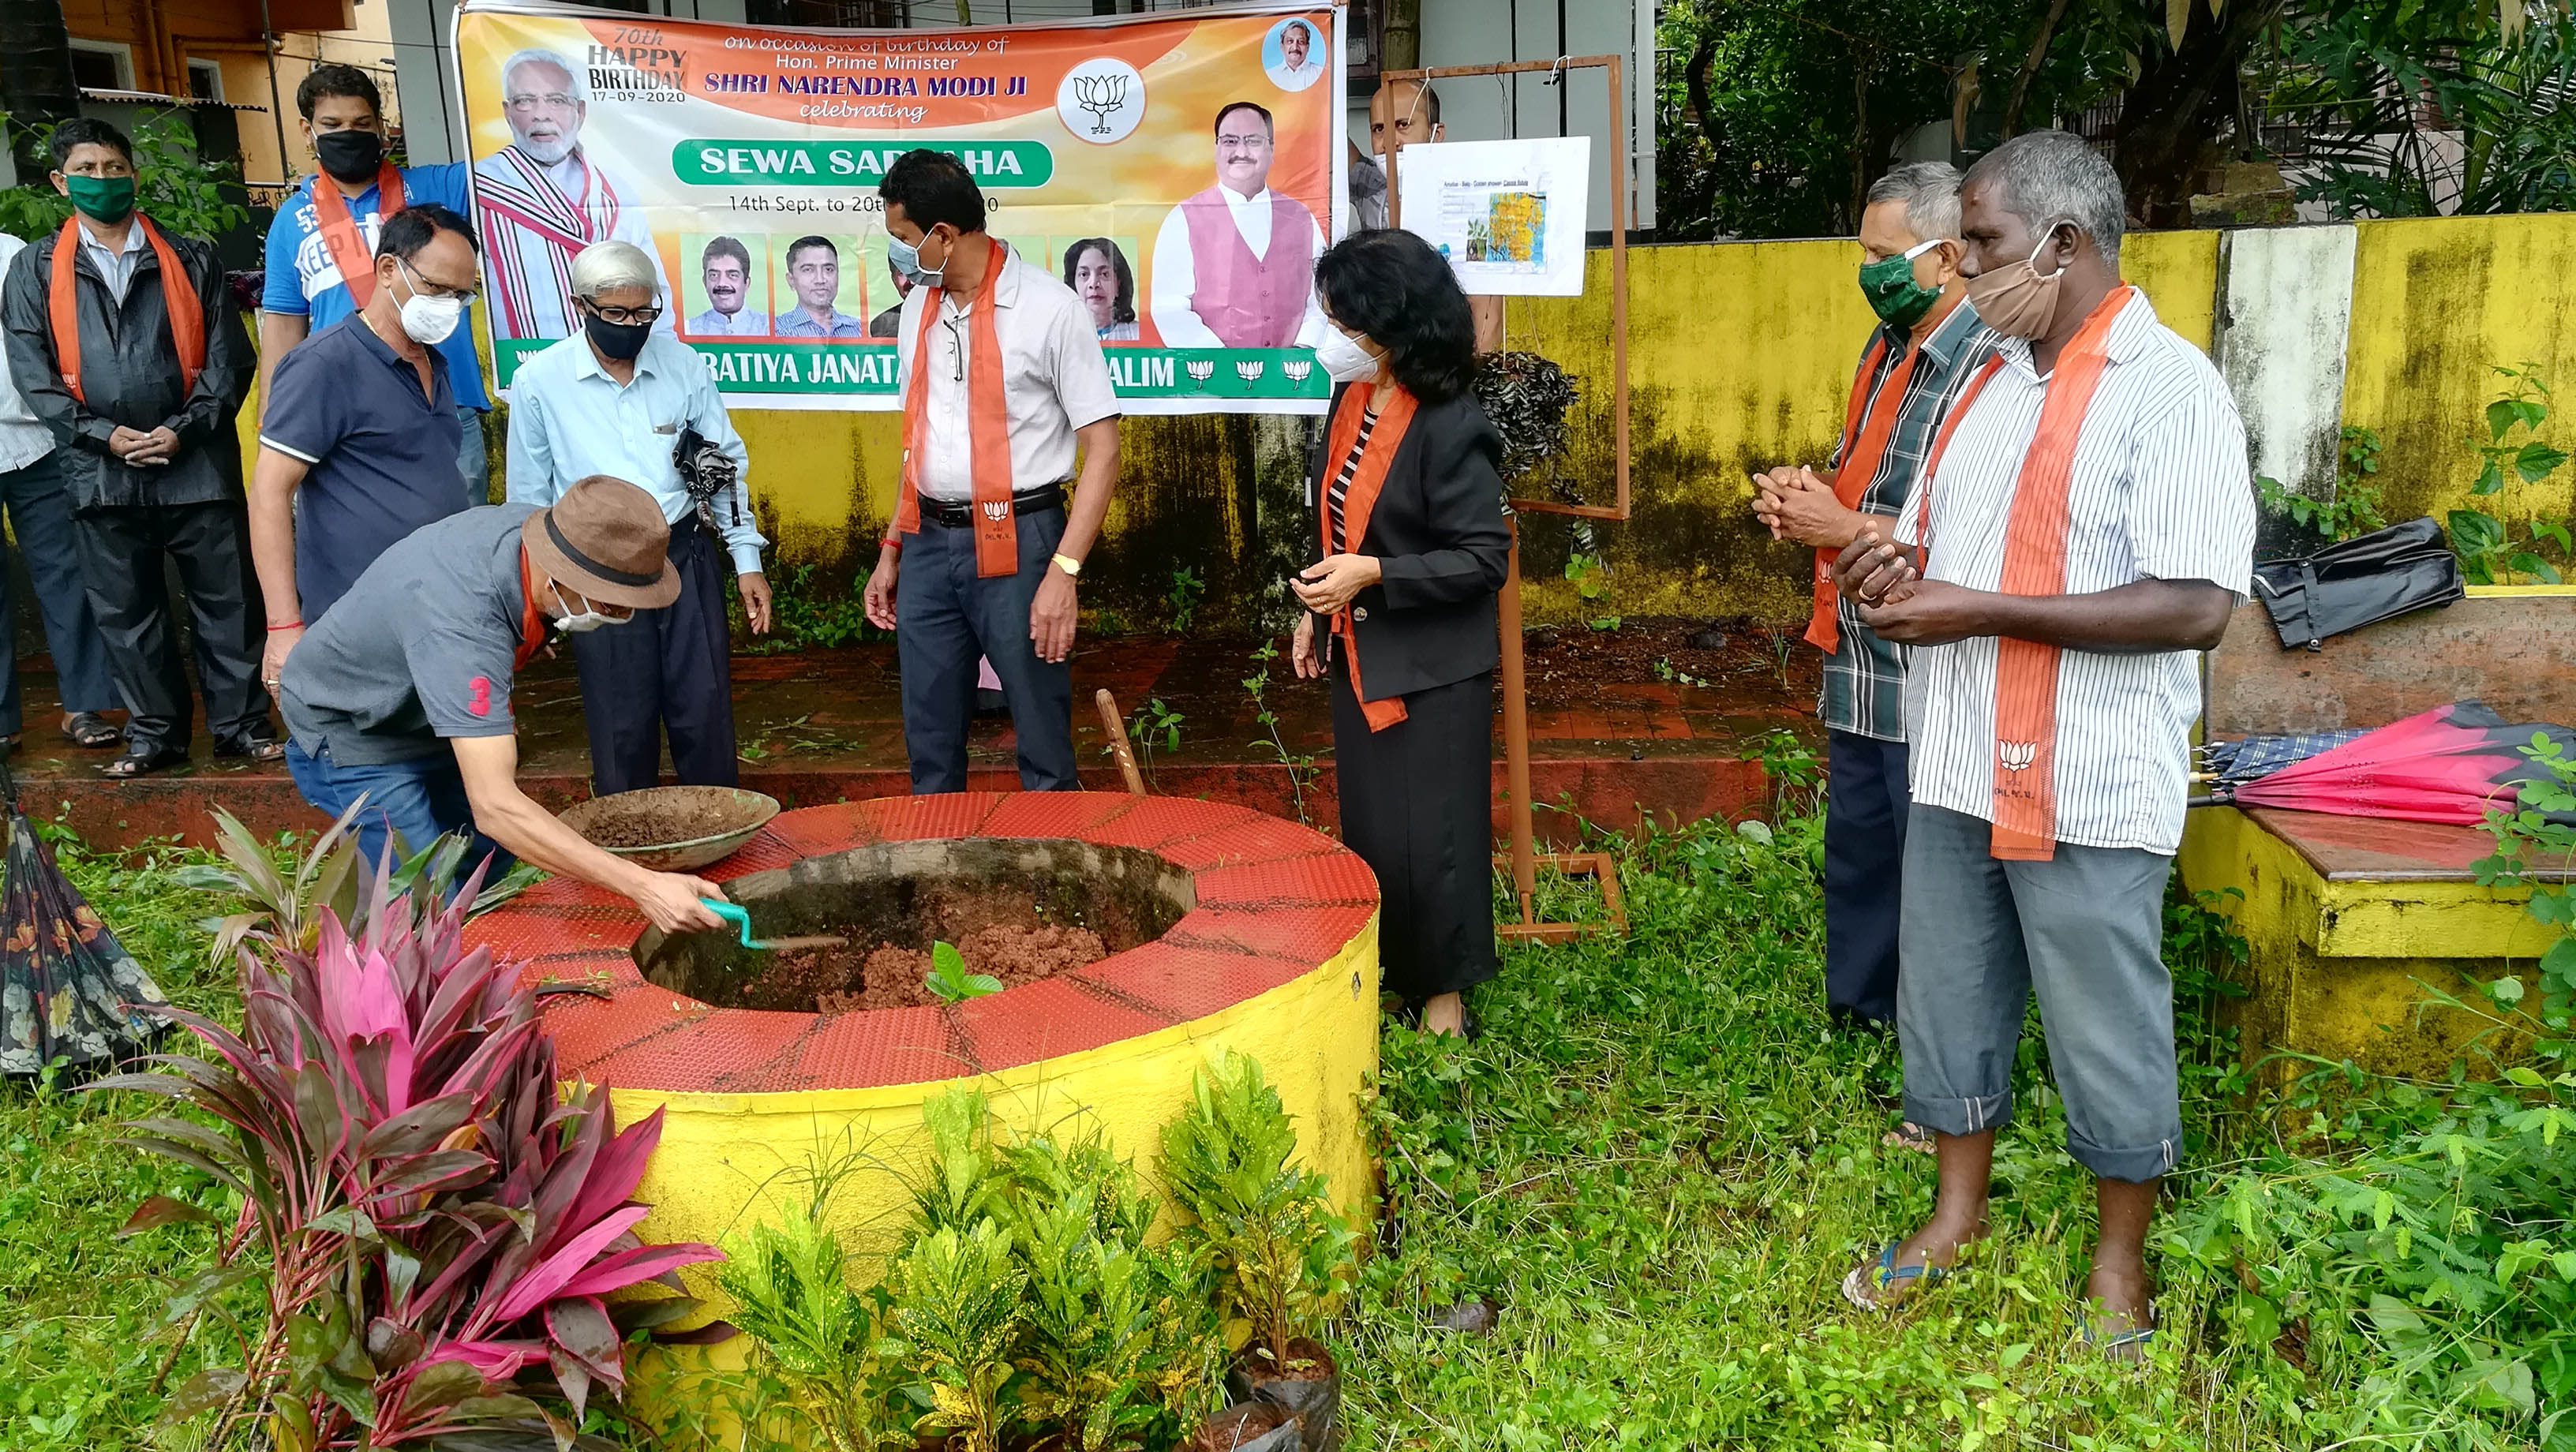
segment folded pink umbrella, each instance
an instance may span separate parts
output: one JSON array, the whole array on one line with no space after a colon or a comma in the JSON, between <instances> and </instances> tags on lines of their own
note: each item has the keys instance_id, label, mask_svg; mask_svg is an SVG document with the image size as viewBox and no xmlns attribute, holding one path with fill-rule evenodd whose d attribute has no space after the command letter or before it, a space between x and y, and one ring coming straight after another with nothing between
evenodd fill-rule
<instances>
[{"instance_id":1,"label":"folded pink umbrella","mask_svg":"<svg viewBox=\"0 0 2576 1452\"><path fill-rule=\"evenodd\" d=\"M2492 810L2515 810L2521 783L2547 778L2547 769L2524 754L2537 736L2576 756L2576 733L2556 725L2508 723L2480 701L2466 701L2440 707L2364 734L2348 742L2234 788L2227 796L2235 804L2453 824L2477 824Z\"/></svg>"}]
</instances>

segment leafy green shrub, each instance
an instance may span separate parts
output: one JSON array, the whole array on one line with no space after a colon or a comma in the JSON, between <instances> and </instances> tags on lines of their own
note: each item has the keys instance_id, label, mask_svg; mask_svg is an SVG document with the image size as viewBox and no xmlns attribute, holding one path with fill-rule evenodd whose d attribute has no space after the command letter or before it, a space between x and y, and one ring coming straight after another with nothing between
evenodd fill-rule
<instances>
[{"instance_id":1,"label":"leafy green shrub","mask_svg":"<svg viewBox=\"0 0 2576 1452\"><path fill-rule=\"evenodd\" d=\"M1250 1057L1226 1052L1196 1074L1192 1104L1163 1131L1160 1173L1178 1208L1189 1217L1182 1232L1204 1244L1220 1273L1231 1309L1253 1328L1248 1356L1290 1370L1293 1341L1315 1340L1350 1288L1355 1233L1331 1207L1324 1176L1295 1164L1296 1132L1277 1094Z\"/></svg>"},{"instance_id":2,"label":"leafy green shrub","mask_svg":"<svg viewBox=\"0 0 2576 1452\"><path fill-rule=\"evenodd\" d=\"M1027 1332L1018 1361L1030 1375L1029 1407L1037 1424L1059 1429L1063 1446L1076 1452L1168 1443L1197 1407L1187 1391L1214 1385L1216 1355L1222 1351L1203 1262L1184 1247L1148 1248L1145 1238L1157 1208L1131 1164L1118 1159L1096 1134L1064 1144L1042 1135L1007 1150L1019 1254L1028 1278Z\"/></svg>"},{"instance_id":3,"label":"leafy green shrub","mask_svg":"<svg viewBox=\"0 0 2576 1452\"><path fill-rule=\"evenodd\" d=\"M892 1423L884 1414L883 1364L878 1354L872 1309L848 1284L842 1247L823 1221L821 1203L777 1226L755 1224L745 1236L726 1243L727 1261L718 1273L718 1284L737 1305L730 1319L755 1345L759 1359L781 1381L796 1412L821 1431L833 1452L870 1452Z\"/></svg>"},{"instance_id":4,"label":"leafy green shrub","mask_svg":"<svg viewBox=\"0 0 2576 1452\"><path fill-rule=\"evenodd\" d=\"M1016 1374L1012 1354L1024 1321L1023 1293L1028 1278L1014 1256L1015 1236L1008 1226L986 1217L964 1232L945 1225L917 1239L896 1265L893 1277L892 1333L881 1344L882 1353L914 1374L902 1392L923 1410L915 1427L922 1432L950 1431L955 1452L996 1452L1013 1409L1007 1393Z\"/></svg>"}]
</instances>

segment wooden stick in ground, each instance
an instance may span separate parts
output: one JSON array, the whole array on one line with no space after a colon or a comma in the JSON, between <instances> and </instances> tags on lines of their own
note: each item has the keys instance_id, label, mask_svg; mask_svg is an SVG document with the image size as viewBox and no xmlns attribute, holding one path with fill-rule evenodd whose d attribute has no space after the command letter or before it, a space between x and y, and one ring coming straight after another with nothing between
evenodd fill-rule
<instances>
[{"instance_id":1,"label":"wooden stick in ground","mask_svg":"<svg viewBox=\"0 0 2576 1452\"><path fill-rule=\"evenodd\" d=\"M1535 922L1535 860L1522 628L1521 579L1516 518L1508 518L1512 536L1506 578L1499 598L1500 668L1502 682L1513 875L1523 924Z\"/></svg>"},{"instance_id":2,"label":"wooden stick in ground","mask_svg":"<svg viewBox=\"0 0 2576 1452\"><path fill-rule=\"evenodd\" d=\"M1148 793L1127 736L1123 715L1112 693L1105 687L1095 692L1095 703L1129 793L1143 797Z\"/></svg>"}]
</instances>

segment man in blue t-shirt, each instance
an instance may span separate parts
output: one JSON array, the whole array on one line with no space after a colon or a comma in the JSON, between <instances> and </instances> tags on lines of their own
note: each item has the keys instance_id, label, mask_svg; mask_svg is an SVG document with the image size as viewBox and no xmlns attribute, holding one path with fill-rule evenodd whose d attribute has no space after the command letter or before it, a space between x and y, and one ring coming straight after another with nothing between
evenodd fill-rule
<instances>
[{"instance_id":1,"label":"man in blue t-shirt","mask_svg":"<svg viewBox=\"0 0 2576 1452\"><path fill-rule=\"evenodd\" d=\"M302 131L320 163L321 173L305 179L281 202L267 239L265 280L258 331L260 396L264 416L272 373L280 359L306 337L357 312L365 300L352 296L350 277L372 294L380 219L405 206L432 202L470 216L473 207L466 164L396 168L384 161L380 90L370 75L349 65L317 66L296 88ZM490 503L488 459L481 418L491 407L475 349L470 315L438 347L448 366L462 434L458 463L464 500L471 506ZM398 206L381 196L387 179L397 180L402 196Z\"/></svg>"}]
</instances>

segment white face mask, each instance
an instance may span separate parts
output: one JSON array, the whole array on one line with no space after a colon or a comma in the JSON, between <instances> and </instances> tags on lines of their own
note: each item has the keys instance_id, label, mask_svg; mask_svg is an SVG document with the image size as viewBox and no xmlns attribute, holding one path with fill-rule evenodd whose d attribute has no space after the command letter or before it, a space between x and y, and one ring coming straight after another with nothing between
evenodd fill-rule
<instances>
[{"instance_id":1,"label":"white face mask","mask_svg":"<svg viewBox=\"0 0 2576 1452\"><path fill-rule=\"evenodd\" d=\"M397 265L414 294L400 304L400 320L406 335L425 346L437 346L454 332L466 307L464 299L452 296L430 296L421 292L418 279L405 262L397 258Z\"/></svg>"},{"instance_id":2,"label":"white face mask","mask_svg":"<svg viewBox=\"0 0 2576 1452\"><path fill-rule=\"evenodd\" d=\"M1375 379L1381 370L1381 356L1370 353L1360 340L1335 328L1315 351L1317 360L1335 383L1356 383Z\"/></svg>"},{"instance_id":3,"label":"white face mask","mask_svg":"<svg viewBox=\"0 0 2576 1452\"><path fill-rule=\"evenodd\" d=\"M587 605L582 612L575 613L559 587L550 584L558 603L567 612L555 622L565 634L581 634L612 625L621 624L631 620L633 616L613 617Z\"/></svg>"}]
</instances>

